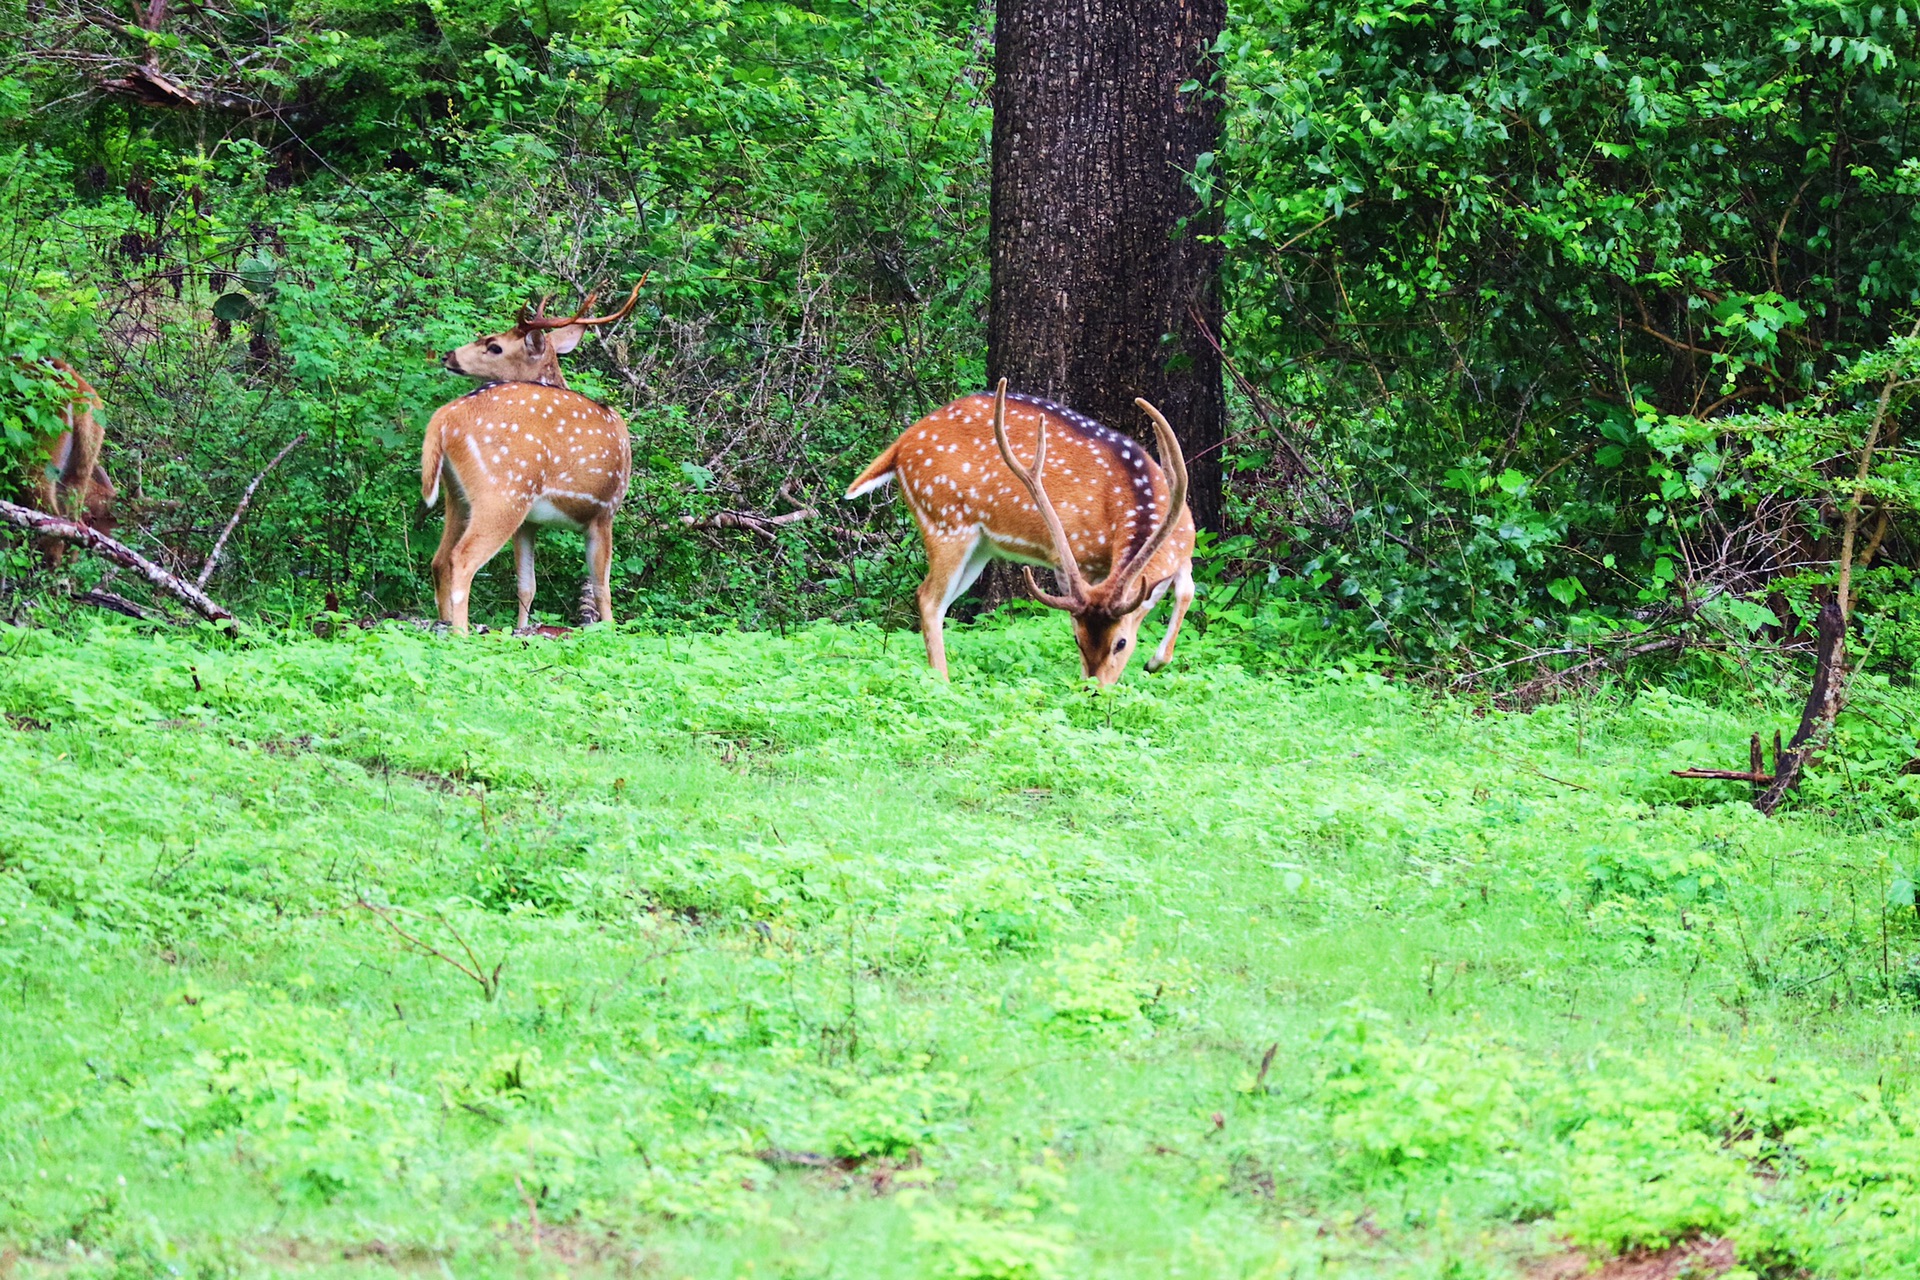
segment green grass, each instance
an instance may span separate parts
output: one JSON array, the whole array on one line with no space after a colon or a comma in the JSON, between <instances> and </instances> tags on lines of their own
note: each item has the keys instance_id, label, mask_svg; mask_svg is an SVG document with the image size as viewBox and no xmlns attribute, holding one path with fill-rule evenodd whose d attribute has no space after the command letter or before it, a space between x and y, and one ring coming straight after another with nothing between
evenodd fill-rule
<instances>
[{"instance_id":1,"label":"green grass","mask_svg":"<svg viewBox=\"0 0 1920 1280\"><path fill-rule=\"evenodd\" d=\"M821 628L789 635L656 636L599 631L556 643L353 631L332 642L0 631L0 1155L0 1253L23 1275L649 1274L702 1277L1511 1276L1566 1237L1597 1253L1727 1233L1755 1274L1883 1277L1920 1266L1915 1036L1920 938L1898 892L1915 845L1904 824L1845 806L1764 821L1737 794L1667 777L1676 765L1739 759L1758 720L1653 691L1516 715L1484 713L1365 675L1254 676L1197 641L1171 671L1096 696L1074 682L1065 627L1050 618L955 634L953 685L927 678L915 636Z\"/></svg>"}]
</instances>

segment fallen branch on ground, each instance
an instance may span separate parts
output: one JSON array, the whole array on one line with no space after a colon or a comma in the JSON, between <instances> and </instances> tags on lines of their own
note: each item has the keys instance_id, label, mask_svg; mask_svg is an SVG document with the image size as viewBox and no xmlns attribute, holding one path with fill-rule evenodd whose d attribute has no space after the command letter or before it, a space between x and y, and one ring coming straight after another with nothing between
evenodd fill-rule
<instances>
[{"instance_id":1,"label":"fallen branch on ground","mask_svg":"<svg viewBox=\"0 0 1920 1280\"><path fill-rule=\"evenodd\" d=\"M725 529L745 529L769 540L775 539L779 527L817 516L816 508L806 507L778 516L767 516L750 512L723 510L705 519L689 515L680 517L680 522L688 528L708 530Z\"/></svg>"},{"instance_id":2,"label":"fallen branch on ground","mask_svg":"<svg viewBox=\"0 0 1920 1280\"><path fill-rule=\"evenodd\" d=\"M100 588L95 588L73 597L76 601L102 608L139 620L148 620L149 614L135 603L113 592Z\"/></svg>"},{"instance_id":3,"label":"fallen branch on ground","mask_svg":"<svg viewBox=\"0 0 1920 1280\"><path fill-rule=\"evenodd\" d=\"M185 582L116 540L75 521L0 500L0 519L31 532L60 539L87 549L113 562L136 571L152 585L186 604L208 620L226 624L230 631L235 627L235 618L230 612L207 596L198 586Z\"/></svg>"},{"instance_id":4,"label":"fallen branch on ground","mask_svg":"<svg viewBox=\"0 0 1920 1280\"><path fill-rule=\"evenodd\" d=\"M1771 774L1765 769L1759 733L1753 733L1750 742L1750 768L1745 771L1707 768L1691 768L1671 771L1673 776L1685 778L1743 781L1759 786L1771 785L1780 771L1782 753L1781 736L1776 730L1774 737L1774 769Z\"/></svg>"},{"instance_id":5,"label":"fallen branch on ground","mask_svg":"<svg viewBox=\"0 0 1920 1280\"><path fill-rule=\"evenodd\" d=\"M1618 666L1634 658L1684 648L1687 638L1681 635L1668 635L1645 640L1611 653L1600 654L1560 670L1545 672L1521 684L1503 696L1510 703L1529 704L1543 696L1551 689L1598 669ZM1464 684L1494 671L1523 662L1584 651L1592 652L1596 645L1545 651L1490 667L1456 678L1455 684Z\"/></svg>"},{"instance_id":6,"label":"fallen branch on ground","mask_svg":"<svg viewBox=\"0 0 1920 1280\"><path fill-rule=\"evenodd\" d=\"M828 1156L817 1152L772 1148L754 1151L754 1158L768 1165L820 1169L833 1169L850 1172L866 1160L865 1156Z\"/></svg>"},{"instance_id":7,"label":"fallen branch on ground","mask_svg":"<svg viewBox=\"0 0 1920 1280\"><path fill-rule=\"evenodd\" d=\"M253 479L246 488L235 510L210 551L196 580L196 585L203 590L211 577L229 539L249 506L258 487L267 475L297 446L306 439L308 433L301 432L285 445Z\"/></svg>"}]
</instances>

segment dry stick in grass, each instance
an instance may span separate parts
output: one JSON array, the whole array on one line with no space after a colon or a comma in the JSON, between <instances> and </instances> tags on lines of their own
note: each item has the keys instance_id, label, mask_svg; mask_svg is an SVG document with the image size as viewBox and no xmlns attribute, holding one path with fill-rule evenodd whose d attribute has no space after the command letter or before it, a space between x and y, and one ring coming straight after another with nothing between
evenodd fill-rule
<instances>
[{"instance_id":1,"label":"dry stick in grass","mask_svg":"<svg viewBox=\"0 0 1920 1280\"><path fill-rule=\"evenodd\" d=\"M307 432L301 432L288 442L254 478L246 488L238 505L210 551L196 580L196 585L204 590L211 577L230 537L250 505L255 492L266 476L296 447L307 438Z\"/></svg>"},{"instance_id":2,"label":"dry stick in grass","mask_svg":"<svg viewBox=\"0 0 1920 1280\"><path fill-rule=\"evenodd\" d=\"M1774 775L1766 772L1763 759L1760 734L1756 732L1750 738L1750 768L1745 771L1708 768L1704 769L1692 768L1672 771L1673 776L1685 778L1739 781L1744 781L1757 785L1770 785L1774 780ZM1776 763L1779 756L1778 734L1776 736Z\"/></svg>"},{"instance_id":3,"label":"dry stick in grass","mask_svg":"<svg viewBox=\"0 0 1920 1280\"><path fill-rule=\"evenodd\" d=\"M444 916L438 918L440 923L453 937L467 957L467 964L403 930L393 918L391 912L360 898L355 904L379 918L403 941L423 953L437 958L477 983L490 1003L495 999L501 987L500 975L507 960L503 959L489 972L464 938Z\"/></svg>"},{"instance_id":4,"label":"dry stick in grass","mask_svg":"<svg viewBox=\"0 0 1920 1280\"><path fill-rule=\"evenodd\" d=\"M236 620L230 612L207 596L197 585L188 583L161 568L118 541L78 522L0 500L0 519L26 530L72 543L137 572L156 588L186 604L208 620L225 624L231 632Z\"/></svg>"},{"instance_id":5,"label":"dry stick in grass","mask_svg":"<svg viewBox=\"0 0 1920 1280\"><path fill-rule=\"evenodd\" d=\"M1602 654L1560 670L1546 672L1523 683L1504 695L1510 702L1523 703L1543 695L1558 685L1566 683L1577 677L1608 666L1617 666L1633 658L1685 647L1685 636L1667 635L1641 641L1610 653ZM1455 684L1464 684L1495 671L1525 662L1580 652L1592 652L1596 643L1544 651L1484 668L1457 678Z\"/></svg>"},{"instance_id":6,"label":"dry stick in grass","mask_svg":"<svg viewBox=\"0 0 1920 1280\"><path fill-rule=\"evenodd\" d=\"M518 1174L514 1175L514 1185L528 1209L532 1249L535 1254L539 1253L542 1247L540 1222L538 1212L537 1202L526 1190Z\"/></svg>"},{"instance_id":7,"label":"dry stick in grass","mask_svg":"<svg viewBox=\"0 0 1920 1280\"><path fill-rule=\"evenodd\" d=\"M149 614L137 604L111 591L101 588L95 588L73 597L77 601L113 611L138 620L149 620Z\"/></svg>"}]
</instances>

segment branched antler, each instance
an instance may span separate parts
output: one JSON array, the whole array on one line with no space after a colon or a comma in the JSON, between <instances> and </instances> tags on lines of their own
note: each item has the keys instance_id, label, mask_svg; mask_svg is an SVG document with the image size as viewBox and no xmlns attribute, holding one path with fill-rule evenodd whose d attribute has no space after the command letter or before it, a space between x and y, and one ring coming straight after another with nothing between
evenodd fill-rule
<instances>
[{"instance_id":1,"label":"branched antler","mask_svg":"<svg viewBox=\"0 0 1920 1280\"><path fill-rule=\"evenodd\" d=\"M1004 462L1031 495L1049 532L1055 553L1056 571L1068 590L1065 596L1052 595L1040 589L1030 567L1024 569L1026 579L1035 597L1051 607L1073 612L1086 609L1089 598L1089 589L1082 575L1062 522L1042 483L1046 449L1046 416L1044 412L1037 414L1037 441L1033 468L1029 471L1016 460L1007 439L1004 422L1007 381L1003 376L998 382L995 393L993 416L994 438Z\"/></svg>"},{"instance_id":2,"label":"branched antler","mask_svg":"<svg viewBox=\"0 0 1920 1280\"><path fill-rule=\"evenodd\" d=\"M520 318L521 327L530 330L554 330L576 325L592 327L614 323L628 315L636 304L638 295L647 278L644 274L624 304L618 310L602 316L588 316L598 296L598 289L589 292L575 315L562 319L545 316L545 310L553 295L543 295L537 306L530 311L523 307Z\"/></svg>"}]
</instances>

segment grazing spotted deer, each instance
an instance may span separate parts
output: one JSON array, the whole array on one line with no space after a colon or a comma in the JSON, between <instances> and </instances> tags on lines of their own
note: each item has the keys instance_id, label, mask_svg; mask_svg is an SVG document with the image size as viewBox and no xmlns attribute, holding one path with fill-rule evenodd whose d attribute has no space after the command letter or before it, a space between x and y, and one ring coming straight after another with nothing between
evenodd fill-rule
<instances>
[{"instance_id":1,"label":"grazing spotted deer","mask_svg":"<svg viewBox=\"0 0 1920 1280\"><path fill-rule=\"evenodd\" d=\"M1136 442L1077 413L1037 397L1007 393L1003 378L992 396L982 393L955 401L912 425L848 487L848 499L896 480L923 537L929 568L917 596L929 663L942 680L948 677L942 629L945 612L993 558L1053 568L1064 593L1043 593L1026 568L1029 587L1040 601L1071 614L1084 675L1110 686L1123 675L1144 617L1171 586L1175 599L1166 635L1147 666L1153 672L1167 664L1194 591L1191 564L1194 536L1183 454L1165 418L1143 398L1135 401L1152 420L1169 477ZM1015 454L1032 457L1030 470Z\"/></svg>"},{"instance_id":2,"label":"grazing spotted deer","mask_svg":"<svg viewBox=\"0 0 1920 1280\"><path fill-rule=\"evenodd\" d=\"M592 613L588 615L583 591L583 623L612 619L609 579L613 519L628 489L631 467L628 425L619 414L567 388L557 358L574 350L588 329L619 321L633 309L641 286L636 285L625 305L607 316L588 316L598 293L589 294L577 314L564 319L545 316L547 298L531 311L523 308L517 325L507 332L482 337L445 355L446 369L486 384L437 410L427 426L422 451L422 496L430 507L445 488L444 534L432 562L438 616L456 632L467 631L471 584L474 574L511 539L514 543L518 594L517 630L525 631L535 590L534 547L536 525L556 525L584 530Z\"/></svg>"},{"instance_id":3,"label":"grazing spotted deer","mask_svg":"<svg viewBox=\"0 0 1920 1280\"><path fill-rule=\"evenodd\" d=\"M105 432L96 414L102 407L98 393L66 362L56 358L45 361L69 395L59 414L65 429L45 443L45 458L35 458L32 499L37 509L79 521L104 533L111 533L115 523L113 508L116 489L100 462ZM66 542L50 537L38 540L37 546L49 566L58 566L64 558Z\"/></svg>"}]
</instances>

